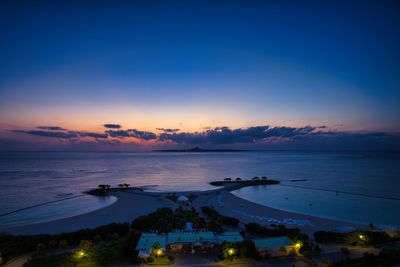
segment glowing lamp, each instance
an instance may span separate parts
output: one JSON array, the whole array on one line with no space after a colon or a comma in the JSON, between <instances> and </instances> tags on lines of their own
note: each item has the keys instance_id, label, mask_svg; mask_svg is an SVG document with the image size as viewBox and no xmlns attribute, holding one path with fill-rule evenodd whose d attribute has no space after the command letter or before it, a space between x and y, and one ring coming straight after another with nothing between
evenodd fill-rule
<instances>
[{"instance_id":1,"label":"glowing lamp","mask_svg":"<svg viewBox=\"0 0 400 267\"><path fill-rule=\"evenodd\" d=\"M228 250L228 253L231 257L233 255L235 251L233 250L235 249L231 248Z\"/></svg>"}]
</instances>

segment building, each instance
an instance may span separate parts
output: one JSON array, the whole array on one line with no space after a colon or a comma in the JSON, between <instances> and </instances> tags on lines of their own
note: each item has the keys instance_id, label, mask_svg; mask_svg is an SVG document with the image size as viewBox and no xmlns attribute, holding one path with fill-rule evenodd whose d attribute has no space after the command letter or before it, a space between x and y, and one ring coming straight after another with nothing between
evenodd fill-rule
<instances>
[{"instance_id":1,"label":"building","mask_svg":"<svg viewBox=\"0 0 400 267\"><path fill-rule=\"evenodd\" d=\"M164 235L159 235L152 233L142 233L142 234L135 249L139 251L138 257L146 258L149 257L152 249L157 242L160 245L161 249L165 251L166 249L166 236Z\"/></svg>"},{"instance_id":2,"label":"building","mask_svg":"<svg viewBox=\"0 0 400 267\"><path fill-rule=\"evenodd\" d=\"M260 254L260 255L264 256L268 255L273 257L280 256L288 255L294 248L294 244L292 240L286 236L282 236L278 237L274 237L261 239L253 239L254 243Z\"/></svg>"},{"instance_id":3,"label":"building","mask_svg":"<svg viewBox=\"0 0 400 267\"><path fill-rule=\"evenodd\" d=\"M243 240L243 239L242 235L238 232L224 232L224 233L216 235L218 244L220 244L224 242L224 241L231 242L242 242Z\"/></svg>"},{"instance_id":4,"label":"building","mask_svg":"<svg viewBox=\"0 0 400 267\"><path fill-rule=\"evenodd\" d=\"M183 231L181 232L169 232L167 236L167 244L171 250L180 250L186 245L192 247L192 250L196 248L199 249L208 249L213 248L217 241L216 237L214 233L209 231Z\"/></svg>"},{"instance_id":5,"label":"building","mask_svg":"<svg viewBox=\"0 0 400 267\"><path fill-rule=\"evenodd\" d=\"M182 195L180 195L177 200L177 203L185 205L188 205L189 204L189 200L186 196Z\"/></svg>"},{"instance_id":6,"label":"building","mask_svg":"<svg viewBox=\"0 0 400 267\"><path fill-rule=\"evenodd\" d=\"M234 242L242 242L244 237L238 232L226 232L219 234L210 231L192 230L191 224L189 223L186 230L176 230L165 235L159 235L152 233L143 233L140 238L136 247L139 252L139 256L144 258L149 257L154 244L158 243L163 250L169 249L172 251L176 251L186 249L193 252L197 250L206 250L214 248L216 246L221 244L225 241L233 243ZM261 255L264 256L268 255L274 257L287 255L296 248L292 240L285 236L281 236L279 237L275 237L260 239L253 239L256 247Z\"/></svg>"}]
</instances>

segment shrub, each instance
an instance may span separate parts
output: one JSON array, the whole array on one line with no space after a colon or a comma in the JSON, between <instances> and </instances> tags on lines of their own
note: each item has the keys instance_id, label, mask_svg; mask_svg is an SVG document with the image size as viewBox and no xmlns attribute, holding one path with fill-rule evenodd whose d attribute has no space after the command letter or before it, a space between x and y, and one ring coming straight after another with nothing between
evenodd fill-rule
<instances>
[{"instance_id":1,"label":"shrub","mask_svg":"<svg viewBox=\"0 0 400 267\"><path fill-rule=\"evenodd\" d=\"M59 248L62 249L66 249L70 246L69 245L67 240L61 240L59 243Z\"/></svg>"},{"instance_id":2,"label":"shrub","mask_svg":"<svg viewBox=\"0 0 400 267\"><path fill-rule=\"evenodd\" d=\"M55 249L57 246L57 242L54 240L50 240L48 244L48 248L51 249Z\"/></svg>"},{"instance_id":3,"label":"shrub","mask_svg":"<svg viewBox=\"0 0 400 267\"><path fill-rule=\"evenodd\" d=\"M235 218L228 216L221 216L221 220L223 224L231 226L237 226L239 222L239 220Z\"/></svg>"}]
</instances>

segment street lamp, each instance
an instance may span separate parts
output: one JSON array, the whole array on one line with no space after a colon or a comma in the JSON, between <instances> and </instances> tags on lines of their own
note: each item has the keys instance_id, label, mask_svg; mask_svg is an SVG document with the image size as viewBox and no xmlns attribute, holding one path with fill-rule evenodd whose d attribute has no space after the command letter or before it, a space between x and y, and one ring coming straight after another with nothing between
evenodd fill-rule
<instances>
[{"instance_id":1,"label":"street lamp","mask_svg":"<svg viewBox=\"0 0 400 267\"><path fill-rule=\"evenodd\" d=\"M162 250L161 249L157 249L156 252L158 259L159 257L162 253Z\"/></svg>"},{"instance_id":2,"label":"street lamp","mask_svg":"<svg viewBox=\"0 0 400 267\"><path fill-rule=\"evenodd\" d=\"M235 252L235 250L233 248L229 248L231 249L228 249L228 253L231 257Z\"/></svg>"}]
</instances>

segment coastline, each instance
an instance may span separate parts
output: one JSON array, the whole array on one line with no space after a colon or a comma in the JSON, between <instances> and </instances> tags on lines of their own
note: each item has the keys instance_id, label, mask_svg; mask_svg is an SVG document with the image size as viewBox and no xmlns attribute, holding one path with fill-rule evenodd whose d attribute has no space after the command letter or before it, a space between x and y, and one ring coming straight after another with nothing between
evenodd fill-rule
<instances>
[{"instance_id":1,"label":"coastline","mask_svg":"<svg viewBox=\"0 0 400 267\"><path fill-rule=\"evenodd\" d=\"M94 228L105 224L130 222L139 216L146 215L154 211L158 208L167 207L174 209L180 206L176 203L164 197L170 193L164 192L148 192L144 191L140 192L121 192L115 191L108 194L112 196L117 197L117 201L103 208L98 209L91 212L56 220L20 226L0 228L0 232L6 232L14 235L31 234L56 234L64 232L72 232L87 228ZM347 226L362 230L369 230L368 224L345 221L333 218L325 218L278 209L258 204L237 196L231 193L232 188L228 187L224 187L213 190L205 191L195 191L175 192L179 195L193 193L198 195L190 205L198 210L203 206L214 206L221 214L234 217L239 219L241 223L247 223L254 222L265 225L269 225L272 223L260 220L259 217L267 216L279 220L292 219L290 220L308 221L312 225L304 225L284 224L289 228L298 228L302 231L308 234L312 234L316 231L323 230L333 230L340 227ZM245 216L236 212L238 209L253 216Z\"/></svg>"},{"instance_id":2,"label":"coastline","mask_svg":"<svg viewBox=\"0 0 400 267\"><path fill-rule=\"evenodd\" d=\"M249 202L266 207L283 211L293 214L304 215L318 218L331 220L336 221L340 221L344 223L351 223L357 225L362 225L366 226L370 224L362 221L358 221L334 217L318 215L310 213L301 212L287 209L279 208L275 208L268 206L263 205L258 203L254 201L249 200L245 198L240 197L233 194L235 196L241 199L243 199ZM398 226L389 225L375 224L374 225L374 229L379 229L383 230L388 229L398 228Z\"/></svg>"}]
</instances>

